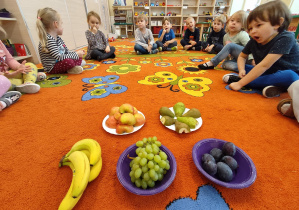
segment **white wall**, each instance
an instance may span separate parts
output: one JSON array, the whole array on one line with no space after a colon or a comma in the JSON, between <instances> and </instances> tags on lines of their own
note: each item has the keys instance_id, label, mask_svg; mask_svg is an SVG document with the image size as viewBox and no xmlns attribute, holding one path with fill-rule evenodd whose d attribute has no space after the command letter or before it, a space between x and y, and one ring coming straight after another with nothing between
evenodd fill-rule
<instances>
[{"instance_id":1,"label":"white wall","mask_svg":"<svg viewBox=\"0 0 299 210\"><path fill-rule=\"evenodd\" d=\"M299 14L299 0L293 0L292 5L291 3L291 8L290 9L292 14Z\"/></svg>"}]
</instances>

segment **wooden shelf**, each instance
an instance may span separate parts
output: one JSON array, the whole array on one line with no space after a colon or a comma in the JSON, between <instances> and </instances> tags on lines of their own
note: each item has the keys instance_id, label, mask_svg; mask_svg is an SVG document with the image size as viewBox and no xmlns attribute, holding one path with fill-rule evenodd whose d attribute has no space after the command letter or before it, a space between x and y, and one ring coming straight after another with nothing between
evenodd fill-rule
<instances>
[{"instance_id":1,"label":"wooden shelf","mask_svg":"<svg viewBox=\"0 0 299 210\"><path fill-rule=\"evenodd\" d=\"M14 56L12 57L16 60L24 60L24 59L32 57L32 55L27 55L29 56Z\"/></svg>"},{"instance_id":2,"label":"wooden shelf","mask_svg":"<svg viewBox=\"0 0 299 210\"><path fill-rule=\"evenodd\" d=\"M8 18L0 17L0 20L15 21L18 19L14 18Z\"/></svg>"}]
</instances>

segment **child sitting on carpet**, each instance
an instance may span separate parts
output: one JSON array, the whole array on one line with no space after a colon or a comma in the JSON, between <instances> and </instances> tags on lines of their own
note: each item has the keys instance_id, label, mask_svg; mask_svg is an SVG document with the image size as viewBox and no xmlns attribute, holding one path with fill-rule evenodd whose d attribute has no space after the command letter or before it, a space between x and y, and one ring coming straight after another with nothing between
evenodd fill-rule
<instances>
[{"instance_id":1,"label":"child sitting on carpet","mask_svg":"<svg viewBox=\"0 0 299 210\"><path fill-rule=\"evenodd\" d=\"M195 21L193 17L188 17L186 20L186 24L187 28L184 34L184 36L182 40L180 42L182 46L183 46L185 50L194 50L199 51L202 49L201 42L200 40L199 42L200 37L200 33L198 28L195 27Z\"/></svg>"},{"instance_id":2,"label":"child sitting on carpet","mask_svg":"<svg viewBox=\"0 0 299 210\"><path fill-rule=\"evenodd\" d=\"M63 33L62 21L59 14L54 10L50 8L46 7L38 10L37 15L37 19L36 24L40 41L38 49L42 64L46 72L53 74L69 73L70 74L79 74L83 72L82 66L85 62L82 63L82 58L85 52L81 50L75 52L68 50L65 44L59 35L62 35Z\"/></svg>"},{"instance_id":3,"label":"child sitting on carpet","mask_svg":"<svg viewBox=\"0 0 299 210\"><path fill-rule=\"evenodd\" d=\"M171 30L172 26L170 19L166 17L167 18L164 18L162 22L163 28L164 29L161 29L158 36L158 40L156 42L159 51L176 51L177 49L177 43L175 39L175 34L173 30L172 29Z\"/></svg>"},{"instance_id":4,"label":"child sitting on carpet","mask_svg":"<svg viewBox=\"0 0 299 210\"><path fill-rule=\"evenodd\" d=\"M278 96L282 91L286 91L293 83L299 80L299 46L294 36L294 33L286 31L287 30L291 20L290 12L287 6L281 1L277 0L266 3L259 6L250 13L248 19L248 30L251 37L252 37L241 53L238 59L239 77L231 74L224 75L223 82L230 83L230 88L237 91L238 90L245 86L250 88L263 89L263 95L268 98ZM245 61L250 53L252 53L257 65L255 66L245 65Z\"/></svg>"},{"instance_id":5,"label":"child sitting on carpet","mask_svg":"<svg viewBox=\"0 0 299 210\"><path fill-rule=\"evenodd\" d=\"M224 61L221 68L238 72L237 59L240 53L244 47L250 39L248 34L246 31L247 25L246 21L248 16L246 12L242 10L239 10L232 15L228 21L226 28L226 32L228 32L224 35L223 42L224 46L222 50L214 57L209 61L205 63L198 66L200 70L201 69L205 70L210 69L214 69L219 63L230 55L232 59ZM249 58L249 63L252 64L252 57Z\"/></svg>"},{"instance_id":6,"label":"child sitting on carpet","mask_svg":"<svg viewBox=\"0 0 299 210\"><path fill-rule=\"evenodd\" d=\"M23 93L36 93L40 90L40 86L34 82L40 81L46 78L46 76L43 72L38 73L37 67L32 63L27 63L24 60L21 64L13 58L1 40L6 38L6 33L0 25L0 70L1 74L8 78L10 82L10 86L9 90L15 90L19 91Z\"/></svg>"},{"instance_id":7,"label":"child sitting on carpet","mask_svg":"<svg viewBox=\"0 0 299 210\"><path fill-rule=\"evenodd\" d=\"M213 22L212 32L208 35L208 38L206 42L202 42L202 51L205 51L211 54L216 54L222 50L223 46L223 38L226 33L224 29L224 27L226 23L226 16L224 15L220 15L215 18Z\"/></svg>"},{"instance_id":8,"label":"child sitting on carpet","mask_svg":"<svg viewBox=\"0 0 299 210\"><path fill-rule=\"evenodd\" d=\"M157 45L154 40L153 34L152 34L151 30L146 28L146 26L148 23L148 19L146 15L142 14L137 17L137 23L138 27L135 31L135 44L134 49L138 55L145 54L155 54L158 52Z\"/></svg>"},{"instance_id":9,"label":"child sitting on carpet","mask_svg":"<svg viewBox=\"0 0 299 210\"><path fill-rule=\"evenodd\" d=\"M95 12L94 11L90 11L87 15L87 20L89 27L89 31L88 29L85 33L87 40L88 43L87 54L85 58L86 60L92 59L100 61L109 58L115 58L115 49L113 46L109 46L109 45L108 41L102 31L99 30L99 25L100 27L101 21L100 16Z\"/></svg>"}]
</instances>

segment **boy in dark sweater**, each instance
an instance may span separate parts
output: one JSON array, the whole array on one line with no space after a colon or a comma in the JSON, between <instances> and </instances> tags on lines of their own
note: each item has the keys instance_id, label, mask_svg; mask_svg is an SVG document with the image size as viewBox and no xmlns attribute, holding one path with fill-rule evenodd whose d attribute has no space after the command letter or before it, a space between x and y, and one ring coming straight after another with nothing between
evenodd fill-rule
<instances>
[{"instance_id":1,"label":"boy in dark sweater","mask_svg":"<svg viewBox=\"0 0 299 210\"><path fill-rule=\"evenodd\" d=\"M201 45L201 41L199 41L199 35L200 37L199 29L197 28L195 28L195 22L194 18L190 17L189 16L186 20L187 29L186 30L183 38L180 42L182 46L183 46L185 50L195 50L199 51L202 49Z\"/></svg>"},{"instance_id":2,"label":"boy in dark sweater","mask_svg":"<svg viewBox=\"0 0 299 210\"><path fill-rule=\"evenodd\" d=\"M206 42L202 42L202 50L212 54L216 54L222 50L223 46L223 38L226 33L224 29L224 28L226 21L226 17L223 15L219 15L221 16L218 16L214 19L213 24L212 32L210 33Z\"/></svg>"}]
</instances>

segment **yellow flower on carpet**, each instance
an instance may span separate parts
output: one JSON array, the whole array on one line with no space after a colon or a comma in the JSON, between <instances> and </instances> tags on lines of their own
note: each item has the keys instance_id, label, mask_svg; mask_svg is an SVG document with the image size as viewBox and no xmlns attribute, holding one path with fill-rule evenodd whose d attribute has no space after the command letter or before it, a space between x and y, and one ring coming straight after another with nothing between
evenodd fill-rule
<instances>
[{"instance_id":1,"label":"yellow flower on carpet","mask_svg":"<svg viewBox=\"0 0 299 210\"><path fill-rule=\"evenodd\" d=\"M149 58L144 58L140 59L139 63L143 64L147 64L152 63L151 59Z\"/></svg>"},{"instance_id":2,"label":"yellow flower on carpet","mask_svg":"<svg viewBox=\"0 0 299 210\"><path fill-rule=\"evenodd\" d=\"M183 92L196 97L201 97L205 94L203 93L210 90L210 89L209 85L212 84L212 80L208 79L210 78L198 77L188 77L186 78L182 78L178 83L178 85Z\"/></svg>"},{"instance_id":3,"label":"yellow flower on carpet","mask_svg":"<svg viewBox=\"0 0 299 210\"><path fill-rule=\"evenodd\" d=\"M141 66L139 65L125 64L121 64L123 65L114 65L110 66L108 70L106 71L109 72L114 72L118 74L126 74L130 72L139 72L141 70Z\"/></svg>"},{"instance_id":4,"label":"yellow flower on carpet","mask_svg":"<svg viewBox=\"0 0 299 210\"><path fill-rule=\"evenodd\" d=\"M161 62L159 63L155 63L155 66L164 67L174 66L171 64L173 63L165 62Z\"/></svg>"},{"instance_id":5,"label":"yellow flower on carpet","mask_svg":"<svg viewBox=\"0 0 299 210\"><path fill-rule=\"evenodd\" d=\"M207 72L207 70L199 70L197 66L194 66L189 65L185 66L181 66L177 67L177 69L185 73L195 74L199 75L197 74L203 74Z\"/></svg>"}]
</instances>

